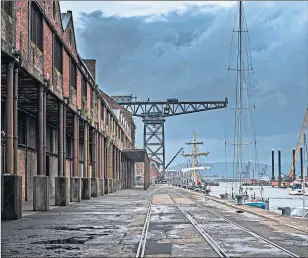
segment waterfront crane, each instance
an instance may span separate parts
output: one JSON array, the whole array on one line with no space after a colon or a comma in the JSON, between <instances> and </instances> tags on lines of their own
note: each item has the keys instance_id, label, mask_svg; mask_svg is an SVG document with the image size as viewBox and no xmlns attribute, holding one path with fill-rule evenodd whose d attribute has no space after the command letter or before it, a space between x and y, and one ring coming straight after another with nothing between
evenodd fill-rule
<instances>
[{"instance_id":1,"label":"waterfront crane","mask_svg":"<svg viewBox=\"0 0 308 258\"><path fill-rule=\"evenodd\" d=\"M307 107L303 122L296 147L294 150L293 158L290 169L287 175L288 178L293 178L294 180L296 179L295 176L294 171L297 158L297 155L300 149L300 147L304 138L304 135L306 130L308 126L308 107Z\"/></svg>"},{"instance_id":2,"label":"waterfront crane","mask_svg":"<svg viewBox=\"0 0 308 258\"><path fill-rule=\"evenodd\" d=\"M159 167L163 173L165 166L165 135L164 124L167 117L175 116L224 108L226 108L228 104L228 100L226 97L224 101L180 101L176 98L171 98L161 101L150 101L150 98L146 101L138 101L131 94L127 95L123 95L111 96L111 98L130 112L134 116L142 118L144 125L144 147L148 152L149 156Z\"/></svg>"}]
</instances>

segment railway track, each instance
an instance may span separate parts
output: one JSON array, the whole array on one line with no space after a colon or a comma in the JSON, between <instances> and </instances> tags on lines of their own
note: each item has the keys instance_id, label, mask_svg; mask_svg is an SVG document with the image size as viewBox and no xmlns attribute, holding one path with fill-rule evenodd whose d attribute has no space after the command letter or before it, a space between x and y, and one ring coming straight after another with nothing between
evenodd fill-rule
<instances>
[{"instance_id":1,"label":"railway track","mask_svg":"<svg viewBox=\"0 0 308 258\"><path fill-rule=\"evenodd\" d=\"M207 209L206 212L211 214L218 218L220 218L230 224L238 228L252 236L259 240L263 241L263 242L268 244L279 250L289 257L301 257L294 253L275 243L269 240L250 230L232 221L218 213L212 210ZM182 210L181 207L180 208L178 204L176 204L181 211L189 216L187 218L191 217L187 212ZM203 205L198 204L195 202L194 202L198 207L202 207ZM216 246L218 246L217 241L216 243L213 239L215 247ZM226 256L219 256L222 257L229 257L224 251L224 253ZM185 196L179 193L176 193L184 197L186 197ZM198 223L197 226L198 227L199 227ZM220 255L218 252L216 253ZM193 219L191 222L194 221ZM202 234L199 230L198 231ZM223 249L221 248L220 248L221 250Z\"/></svg>"},{"instance_id":2,"label":"railway track","mask_svg":"<svg viewBox=\"0 0 308 258\"><path fill-rule=\"evenodd\" d=\"M209 233L204 230L194 217L189 214L185 209L185 208L180 205L168 194L174 203L174 204L181 212L185 217L194 227L199 233L202 237L211 247L216 254L220 257L231 257L235 255L229 253L229 250L224 249L219 242L214 239L216 237L211 237ZM222 220L248 234L258 240L269 245L274 249L278 250L282 253L280 254L284 254L288 257L300 257L292 252L259 235L244 227L232 221L218 213L214 211L208 209L204 211L216 217L214 218L219 218ZM138 247L136 257L140 257L140 258L145 256L146 245L148 232L151 219L152 205L152 200L148 207L147 213ZM194 202L192 202L200 208L203 206ZM186 198L188 198L178 192L177 194L181 195Z\"/></svg>"}]
</instances>

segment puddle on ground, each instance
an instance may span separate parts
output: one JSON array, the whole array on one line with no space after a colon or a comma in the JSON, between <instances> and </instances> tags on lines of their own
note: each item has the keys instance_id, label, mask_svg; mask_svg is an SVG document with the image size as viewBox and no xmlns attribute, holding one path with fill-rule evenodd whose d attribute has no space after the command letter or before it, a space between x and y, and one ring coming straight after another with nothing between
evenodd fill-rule
<instances>
[{"instance_id":1,"label":"puddle on ground","mask_svg":"<svg viewBox=\"0 0 308 258\"><path fill-rule=\"evenodd\" d=\"M115 226L83 226L71 227L61 226L57 226L59 227L54 227L50 229L69 231L85 231L93 229L96 230L107 230L106 232L110 233L117 229L119 229L119 227Z\"/></svg>"},{"instance_id":2,"label":"puddle on ground","mask_svg":"<svg viewBox=\"0 0 308 258\"><path fill-rule=\"evenodd\" d=\"M89 236L87 237L75 237L64 239L60 239L48 240L42 241L32 242L32 244L50 244L54 245L69 244L84 244L86 242L95 238L94 236Z\"/></svg>"},{"instance_id":3,"label":"puddle on ground","mask_svg":"<svg viewBox=\"0 0 308 258\"><path fill-rule=\"evenodd\" d=\"M48 246L44 249L49 250L63 249L66 250L80 250L80 247L67 246L55 245L53 246Z\"/></svg>"}]
</instances>

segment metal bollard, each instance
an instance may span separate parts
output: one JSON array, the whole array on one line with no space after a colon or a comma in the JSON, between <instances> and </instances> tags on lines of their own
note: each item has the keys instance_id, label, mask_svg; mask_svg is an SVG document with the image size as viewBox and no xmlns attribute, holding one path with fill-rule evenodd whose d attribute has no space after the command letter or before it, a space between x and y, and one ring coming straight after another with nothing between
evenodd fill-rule
<instances>
[{"instance_id":1,"label":"metal bollard","mask_svg":"<svg viewBox=\"0 0 308 258\"><path fill-rule=\"evenodd\" d=\"M279 208L277 209L282 211L282 216L290 216L291 214L291 208L289 207L277 207Z\"/></svg>"}]
</instances>

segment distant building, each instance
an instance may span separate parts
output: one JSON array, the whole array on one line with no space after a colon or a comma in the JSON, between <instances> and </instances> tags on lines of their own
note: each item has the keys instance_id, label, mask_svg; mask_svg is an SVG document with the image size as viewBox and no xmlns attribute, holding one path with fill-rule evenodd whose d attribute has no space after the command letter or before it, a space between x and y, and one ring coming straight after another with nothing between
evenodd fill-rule
<instances>
[{"instance_id":1,"label":"distant building","mask_svg":"<svg viewBox=\"0 0 308 258\"><path fill-rule=\"evenodd\" d=\"M143 180L144 174L144 168L143 163L135 163L135 175L136 179L140 179ZM150 160L150 179L156 179L159 175L159 171L157 166L155 162L151 159Z\"/></svg>"}]
</instances>

